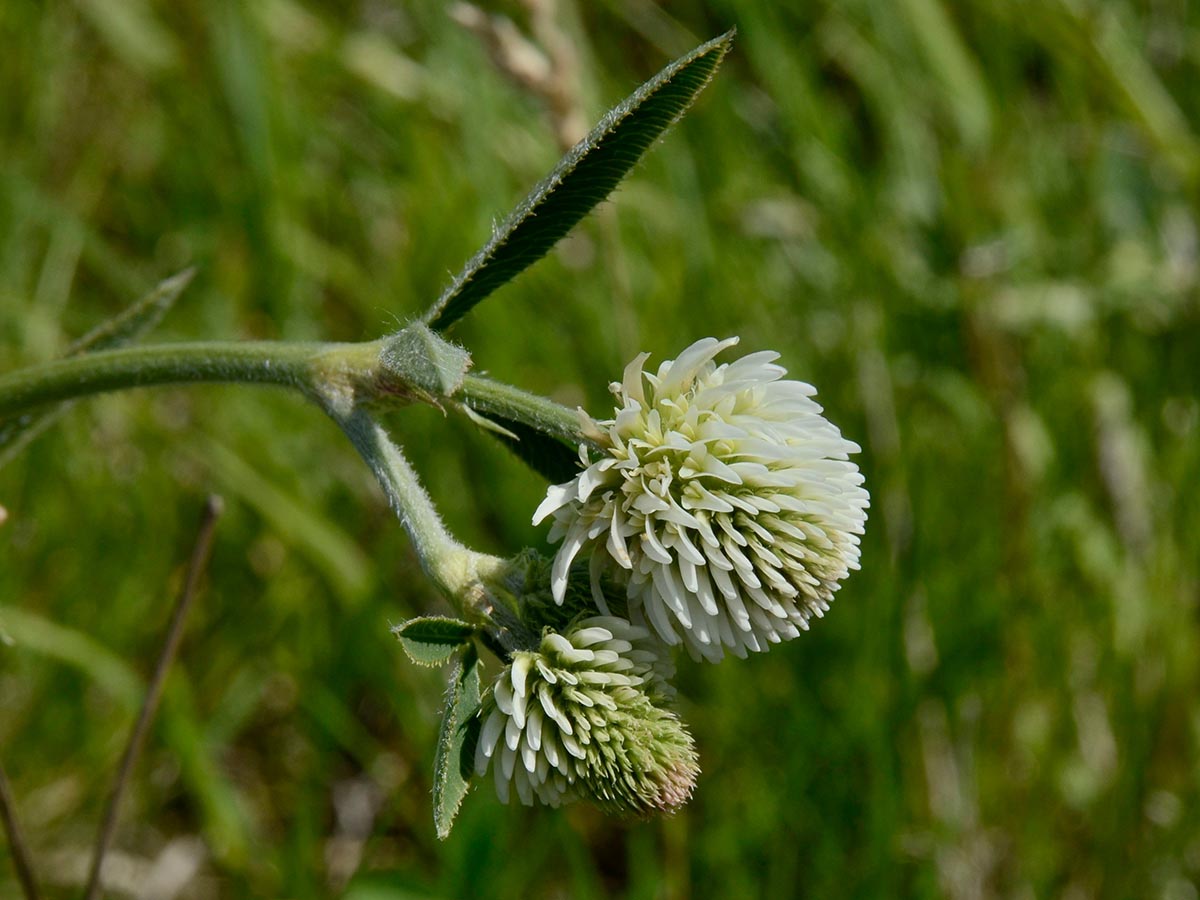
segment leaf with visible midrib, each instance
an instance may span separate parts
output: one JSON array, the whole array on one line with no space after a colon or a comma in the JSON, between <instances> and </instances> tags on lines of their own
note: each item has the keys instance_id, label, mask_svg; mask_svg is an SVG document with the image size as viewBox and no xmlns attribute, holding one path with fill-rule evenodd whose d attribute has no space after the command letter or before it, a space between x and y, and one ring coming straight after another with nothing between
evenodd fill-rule
<instances>
[{"instance_id":1,"label":"leaf with visible midrib","mask_svg":"<svg viewBox=\"0 0 1200 900\"><path fill-rule=\"evenodd\" d=\"M474 742L478 736L478 724L477 713L480 707L480 686L479 659L474 644L468 644L453 670L438 738L433 789L433 810L436 833L441 840L447 838L462 802L468 790L471 765L475 753Z\"/></svg>"},{"instance_id":2,"label":"leaf with visible midrib","mask_svg":"<svg viewBox=\"0 0 1200 900\"><path fill-rule=\"evenodd\" d=\"M731 30L670 64L611 111L597 125L589 135L564 156L550 175L536 186L493 235L490 241L470 260L424 317L435 331L448 328L492 292L540 258L596 205L603 201L660 135L682 116L699 92L705 87L731 45L735 31Z\"/></svg>"}]
</instances>

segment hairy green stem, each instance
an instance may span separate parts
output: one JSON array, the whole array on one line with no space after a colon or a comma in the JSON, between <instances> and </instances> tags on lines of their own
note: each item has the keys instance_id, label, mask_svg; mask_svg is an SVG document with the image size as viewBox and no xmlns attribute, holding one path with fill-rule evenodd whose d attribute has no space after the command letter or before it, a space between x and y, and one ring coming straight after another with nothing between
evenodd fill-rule
<instances>
[{"instance_id":1,"label":"hairy green stem","mask_svg":"<svg viewBox=\"0 0 1200 900\"><path fill-rule=\"evenodd\" d=\"M490 621L493 601L483 584L486 579L494 578L508 566L506 560L470 550L458 542L448 531L410 464L382 427L363 408L355 408L346 415L330 412L375 474L390 503L413 542L418 557L425 572L464 616L477 621Z\"/></svg>"},{"instance_id":2,"label":"hairy green stem","mask_svg":"<svg viewBox=\"0 0 1200 900\"><path fill-rule=\"evenodd\" d=\"M278 385L300 390L342 418L363 401L384 400L389 396L412 397L405 391L405 373L394 371L394 361L385 372L379 365L384 342L345 343L255 342L210 341L140 346L87 353L0 375L0 420L17 417L34 409L108 391L148 386L191 383L234 382ZM584 440L577 412L536 394L482 377L467 375L454 399L460 399L477 412L524 423L540 431L574 442Z\"/></svg>"},{"instance_id":3,"label":"hairy green stem","mask_svg":"<svg viewBox=\"0 0 1200 900\"><path fill-rule=\"evenodd\" d=\"M467 375L457 396L473 409L478 412L521 422L545 433L577 443L585 440L581 432L581 422L578 412L561 405L542 396L525 391L507 384L479 376Z\"/></svg>"},{"instance_id":4,"label":"hairy green stem","mask_svg":"<svg viewBox=\"0 0 1200 900\"><path fill-rule=\"evenodd\" d=\"M324 394L334 387L357 380L375 371L380 348L378 343L361 344L217 341L142 346L83 354L0 375L0 419L16 416L40 406L113 390L143 386L205 382L237 382L280 385L298 389L327 403Z\"/></svg>"}]
</instances>

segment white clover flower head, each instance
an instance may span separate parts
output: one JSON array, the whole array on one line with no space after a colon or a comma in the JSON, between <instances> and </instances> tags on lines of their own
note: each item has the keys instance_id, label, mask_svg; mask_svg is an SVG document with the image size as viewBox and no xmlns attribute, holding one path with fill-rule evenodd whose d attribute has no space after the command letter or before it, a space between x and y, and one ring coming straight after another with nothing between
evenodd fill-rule
<instances>
[{"instance_id":1,"label":"white clover flower head","mask_svg":"<svg viewBox=\"0 0 1200 900\"><path fill-rule=\"evenodd\" d=\"M812 386L786 378L774 352L757 352L718 366L713 358L739 341L702 338L652 373L642 368L649 355L641 354L626 367L623 380L610 386L619 403L613 419L591 423L603 451L596 460L581 446L582 472L570 482L552 487L534 515L535 524L552 515L551 540L561 540L551 577L553 596L561 604L574 559L589 551L594 600L604 610L600 580L606 576L625 582L632 617L643 617L667 644L684 643L693 657L719 662L726 648L739 656L797 636L812 615L822 616L841 582L858 563L869 498L858 468L848 457L860 449L823 416Z\"/></svg>"},{"instance_id":2,"label":"white clover flower head","mask_svg":"<svg viewBox=\"0 0 1200 900\"><path fill-rule=\"evenodd\" d=\"M620 618L601 616L580 620L559 633L547 627L537 649L514 652L511 664L498 676L480 712L482 723L475 753L475 770L482 776L492 767L498 796L507 803L512 788L525 806L537 801L553 806L582 796L611 811L632 814L672 810L690 797L698 771L691 737L675 715L656 704L668 695L658 669L658 646L648 631Z\"/></svg>"},{"instance_id":3,"label":"white clover flower head","mask_svg":"<svg viewBox=\"0 0 1200 900\"><path fill-rule=\"evenodd\" d=\"M576 620L597 615L599 606L604 615L621 620L629 620L624 589L603 577L598 584L592 583L587 564L575 564L569 571L563 599L557 601L551 587L551 574L554 562L534 550L525 550L512 561L514 593L518 598L517 608L520 621L539 635L547 625L556 632L566 629ZM675 691L672 683L676 670L673 655L640 626L630 633L634 642L634 653L640 661L649 661L652 671L644 676L643 685L654 703L674 701Z\"/></svg>"}]
</instances>

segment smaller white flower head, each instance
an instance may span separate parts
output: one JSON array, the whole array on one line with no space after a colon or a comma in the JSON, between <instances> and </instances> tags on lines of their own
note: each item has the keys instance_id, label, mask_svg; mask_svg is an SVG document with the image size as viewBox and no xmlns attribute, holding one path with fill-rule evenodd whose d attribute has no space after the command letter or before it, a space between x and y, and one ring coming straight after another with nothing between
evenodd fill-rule
<instances>
[{"instance_id":1,"label":"smaller white flower head","mask_svg":"<svg viewBox=\"0 0 1200 900\"><path fill-rule=\"evenodd\" d=\"M616 812L635 813L670 810L689 799L697 772L691 738L675 715L656 705L669 697L658 646L647 630L620 618L601 616L578 621L560 633L547 627L537 650L514 652L511 663L497 678L480 712L482 723L475 753L475 769L481 776L492 766L498 798L507 803L512 788L525 806L537 801L553 806L582 796Z\"/></svg>"},{"instance_id":2,"label":"smaller white flower head","mask_svg":"<svg viewBox=\"0 0 1200 900\"><path fill-rule=\"evenodd\" d=\"M684 643L693 657L720 661L726 648L740 657L798 635L812 615L822 615L848 571L857 568L869 500L859 469L848 457L860 449L823 416L812 386L786 378L774 352L757 352L718 366L713 358L739 340L704 338L653 372L642 370L649 354L641 354L626 367L622 382L610 386L619 403L613 419L593 423L603 452L595 462L581 446L582 472L570 482L552 487L534 515L535 525L552 514L551 540L561 540L550 579L555 600L562 603L572 560L588 551L596 605L605 608L599 580L605 575L626 583L631 615L643 617L667 644Z\"/></svg>"}]
</instances>

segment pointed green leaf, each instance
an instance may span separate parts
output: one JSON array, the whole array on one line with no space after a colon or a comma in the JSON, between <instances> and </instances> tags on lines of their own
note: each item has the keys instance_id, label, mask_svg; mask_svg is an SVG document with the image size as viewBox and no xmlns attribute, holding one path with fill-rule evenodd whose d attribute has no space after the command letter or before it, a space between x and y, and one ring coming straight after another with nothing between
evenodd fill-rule
<instances>
[{"instance_id":1,"label":"pointed green leaf","mask_svg":"<svg viewBox=\"0 0 1200 900\"><path fill-rule=\"evenodd\" d=\"M163 281L137 302L102 324L69 346L65 355L74 356L95 351L115 348L130 343L156 327L194 276L194 269L187 269ZM0 468L11 461L24 447L47 429L71 406L70 402L0 422Z\"/></svg>"},{"instance_id":2,"label":"pointed green leaf","mask_svg":"<svg viewBox=\"0 0 1200 900\"><path fill-rule=\"evenodd\" d=\"M139 338L158 325L182 292L194 278L195 268L188 268L164 280L133 305L100 325L71 345L66 352L68 356L118 347Z\"/></svg>"},{"instance_id":3,"label":"pointed green leaf","mask_svg":"<svg viewBox=\"0 0 1200 900\"><path fill-rule=\"evenodd\" d=\"M483 299L541 257L583 217L605 199L658 137L682 116L699 92L706 86L731 44L735 32L731 30L670 64L611 111L597 125L592 132L563 157L551 174L536 186L450 284L425 317L432 328L441 331L453 324Z\"/></svg>"},{"instance_id":4,"label":"pointed green leaf","mask_svg":"<svg viewBox=\"0 0 1200 900\"><path fill-rule=\"evenodd\" d=\"M476 629L466 622L446 617L424 617L411 620L393 629L407 655L414 663L427 666L436 666L448 662L458 648L471 639Z\"/></svg>"},{"instance_id":5,"label":"pointed green leaf","mask_svg":"<svg viewBox=\"0 0 1200 900\"><path fill-rule=\"evenodd\" d=\"M458 407L468 418L474 424L481 429L511 440L518 440L518 436L497 421L476 411L468 403L459 403Z\"/></svg>"},{"instance_id":6,"label":"pointed green leaf","mask_svg":"<svg viewBox=\"0 0 1200 900\"><path fill-rule=\"evenodd\" d=\"M433 795L435 828L440 839L447 839L468 787L479 726L477 714L480 708L480 685L479 658L474 644L468 644L453 670L440 729L435 764Z\"/></svg>"}]
</instances>

